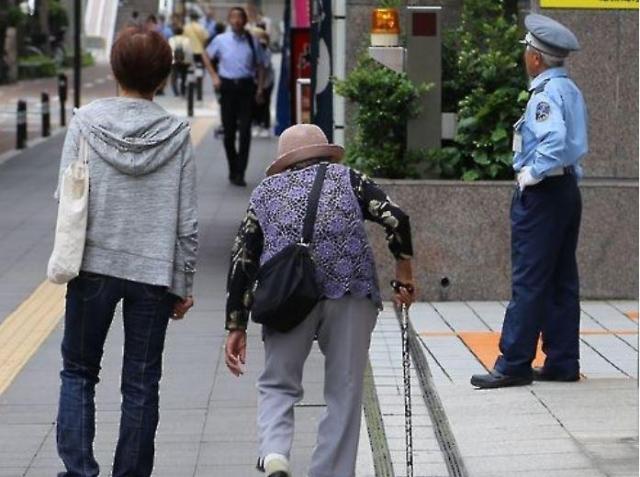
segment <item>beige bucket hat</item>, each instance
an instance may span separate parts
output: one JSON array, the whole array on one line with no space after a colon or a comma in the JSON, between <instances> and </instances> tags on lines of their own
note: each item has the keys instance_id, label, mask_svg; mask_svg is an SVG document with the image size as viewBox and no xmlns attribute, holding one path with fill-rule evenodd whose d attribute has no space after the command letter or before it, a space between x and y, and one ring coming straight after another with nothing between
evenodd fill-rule
<instances>
[{"instance_id":1,"label":"beige bucket hat","mask_svg":"<svg viewBox=\"0 0 640 477\"><path fill-rule=\"evenodd\" d=\"M278 158L267 168L266 175L268 176L280 173L295 164L313 158L325 158L332 162L340 162L344 154L344 150L341 146L333 144L329 144L325 134L318 126L311 124L297 124L286 129L280 136L278 146Z\"/></svg>"}]
</instances>

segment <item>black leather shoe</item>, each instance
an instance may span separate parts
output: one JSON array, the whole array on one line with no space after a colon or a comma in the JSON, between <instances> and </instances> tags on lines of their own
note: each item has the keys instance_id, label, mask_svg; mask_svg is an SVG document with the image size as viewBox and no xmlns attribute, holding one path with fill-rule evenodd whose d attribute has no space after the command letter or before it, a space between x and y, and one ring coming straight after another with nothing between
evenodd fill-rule
<instances>
[{"instance_id":1,"label":"black leather shoe","mask_svg":"<svg viewBox=\"0 0 640 477\"><path fill-rule=\"evenodd\" d=\"M231 183L236 186L241 187L245 187L248 185L242 177L236 177L232 179L231 178Z\"/></svg>"},{"instance_id":2,"label":"black leather shoe","mask_svg":"<svg viewBox=\"0 0 640 477\"><path fill-rule=\"evenodd\" d=\"M290 476L286 473L282 471L278 471L268 475L270 476L267 477L288 477Z\"/></svg>"},{"instance_id":3,"label":"black leather shoe","mask_svg":"<svg viewBox=\"0 0 640 477\"><path fill-rule=\"evenodd\" d=\"M532 383L532 378L530 377L511 376L503 374L495 370L491 370L488 374L483 374L473 375L470 381L472 385L478 388L483 389L502 388L500 387L518 386L527 385Z\"/></svg>"},{"instance_id":4,"label":"black leather shoe","mask_svg":"<svg viewBox=\"0 0 640 477\"><path fill-rule=\"evenodd\" d=\"M533 369L533 380L536 381L559 382L575 382L580 380L580 373L570 374L559 374L545 371L544 367L537 367Z\"/></svg>"}]
</instances>

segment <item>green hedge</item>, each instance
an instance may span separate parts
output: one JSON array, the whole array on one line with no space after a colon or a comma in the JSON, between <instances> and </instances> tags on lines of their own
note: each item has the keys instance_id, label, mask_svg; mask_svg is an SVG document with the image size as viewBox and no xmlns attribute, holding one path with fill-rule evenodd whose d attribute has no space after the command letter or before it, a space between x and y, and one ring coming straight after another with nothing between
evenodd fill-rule
<instances>
[{"instance_id":1,"label":"green hedge","mask_svg":"<svg viewBox=\"0 0 640 477\"><path fill-rule=\"evenodd\" d=\"M429 89L428 85L414 85L405 74L399 74L385 67L365 55L344 81L336 81L336 92L358 105L354 120L356 127L356 132L353 139L348 142L346 149L346 163L370 175L391 178L417 177L418 173L411 156L406 153L406 129L408 120L420 113L420 96Z\"/></svg>"},{"instance_id":2,"label":"green hedge","mask_svg":"<svg viewBox=\"0 0 640 477\"><path fill-rule=\"evenodd\" d=\"M53 59L43 55L33 55L19 59L18 66L19 79L23 80L26 79L32 79L48 77L53 77L57 75L58 69Z\"/></svg>"}]
</instances>

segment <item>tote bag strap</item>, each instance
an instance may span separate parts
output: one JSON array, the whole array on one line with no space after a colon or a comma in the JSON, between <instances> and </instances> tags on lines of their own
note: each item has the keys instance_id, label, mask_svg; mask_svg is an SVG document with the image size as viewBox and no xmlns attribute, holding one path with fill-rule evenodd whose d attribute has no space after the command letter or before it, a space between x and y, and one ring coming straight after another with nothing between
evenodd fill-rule
<instances>
[{"instance_id":1,"label":"tote bag strap","mask_svg":"<svg viewBox=\"0 0 640 477\"><path fill-rule=\"evenodd\" d=\"M325 163L321 163L317 170L314 182L308 198L307 209L304 222L303 230L302 243L309 245L313 237L313 233L321 191L328 165Z\"/></svg>"},{"instance_id":2,"label":"tote bag strap","mask_svg":"<svg viewBox=\"0 0 640 477\"><path fill-rule=\"evenodd\" d=\"M83 135L81 133L80 137L79 154L79 159L81 159L83 163L83 164L88 165L88 161L89 147L87 141Z\"/></svg>"}]
</instances>

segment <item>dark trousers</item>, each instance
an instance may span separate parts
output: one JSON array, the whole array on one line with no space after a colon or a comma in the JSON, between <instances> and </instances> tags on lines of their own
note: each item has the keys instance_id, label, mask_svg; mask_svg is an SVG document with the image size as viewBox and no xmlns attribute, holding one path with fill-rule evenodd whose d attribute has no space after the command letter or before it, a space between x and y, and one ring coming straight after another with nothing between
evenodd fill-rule
<instances>
[{"instance_id":1,"label":"dark trousers","mask_svg":"<svg viewBox=\"0 0 640 477\"><path fill-rule=\"evenodd\" d=\"M243 178L246 170L250 150L251 134L251 125L256 87L252 78L233 80L222 78L222 84L220 90L221 119L224 132L224 145L229 167L230 177ZM239 132L239 147L236 149L236 136Z\"/></svg>"},{"instance_id":2,"label":"dark trousers","mask_svg":"<svg viewBox=\"0 0 640 477\"><path fill-rule=\"evenodd\" d=\"M171 83L173 92L175 96L184 95L186 94L186 84L188 72L190 65L188 64L173 64L172 69Z\"/></svg>"},{"instance_id":3,"label":"dark trousers","mask_svg":"<svg viewBox=\"0 0 640 477\"><path fill-rule=\"evenodd\" d=\"M531 364L535 356L538 339L542 336L543 350L546 355L545 370L558 375L575 375L579 370L579 325L580 315L578 270L576 255L582 208L581 197L574 175L547 178L537 185L526 188L524 192L515 191L511 209L512 241L512 298L507 308L500 341L501 356L496 360L495 369L507 375L527 377L531 375Z\"/></svg>"},{"instance_id":4,"label":"dark trousers","mask_svg":"<svg viewBox=\"0 0 640 477\"><path fill-rule=\"evenodd\" d=\"M263 103L254 102L254 123L259 126L264 128L269 129L271 125L271 112L270 110L271 98L273 90L273 86L265 89L264 94Z\"/></svg>"},{"instance_id":5,"label":"dark trousers","mask_svg":"<svg viewBox=\"0 0 640 477\"><path fill-rule=\"evenodd\" d=\"M165 288L84 272L68 284L62 353L63 365L57 426L57 450L67 470L60 475L66 477L91 477L99 475L99 467L92 452L95 433L95 386L98 382L104 345L118 301L123 300L124 333L125 338L121 385L122 396L120 430L113 465L113 477L151 476L154 458L154 440L159 418L159 386L166 329L176 299Z\"/></svg>"}]
</instances>

